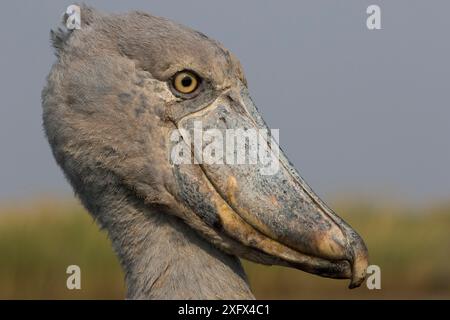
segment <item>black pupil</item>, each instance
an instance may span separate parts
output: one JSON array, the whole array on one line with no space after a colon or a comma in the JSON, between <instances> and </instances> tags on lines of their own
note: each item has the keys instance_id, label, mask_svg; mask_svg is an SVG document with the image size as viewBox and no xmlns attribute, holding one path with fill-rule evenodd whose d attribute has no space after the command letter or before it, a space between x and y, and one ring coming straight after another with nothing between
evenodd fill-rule
<instances>
[{"instance_id":1,"label":"black pupil","mask_svg":"<svg viewBox=\"0 0 450 320\"><path fill-rule=\"evenodd\" d=\"M186 76L181 80L181 84L185 87L187 87L191 86L192 82L193 82L191 77L190 76Z\"/></svg>"}]
</instances>

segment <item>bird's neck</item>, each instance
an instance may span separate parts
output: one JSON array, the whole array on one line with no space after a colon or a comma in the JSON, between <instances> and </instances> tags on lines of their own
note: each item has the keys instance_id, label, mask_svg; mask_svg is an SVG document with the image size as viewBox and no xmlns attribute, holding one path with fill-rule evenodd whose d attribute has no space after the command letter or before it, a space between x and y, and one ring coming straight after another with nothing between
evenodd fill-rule
<instances>
[{"instance_id":1,"label":"bird's neck","mask_svg":"<svg viewBox=\"0 0 450 320\"><path fill-rule=\"evenodd\" d=\"M111 219L105 218L101 223L108 231L115 250L118 255L126 277L128 299L250 299L254 298L249 288L245 274L238 258L224 253L199 236L183 222L179 219L167 213L153 212L141 208L123 204L110 209L116 211ZM109 214L104 211L103 216Z\"/></svg>"}]
</instances>

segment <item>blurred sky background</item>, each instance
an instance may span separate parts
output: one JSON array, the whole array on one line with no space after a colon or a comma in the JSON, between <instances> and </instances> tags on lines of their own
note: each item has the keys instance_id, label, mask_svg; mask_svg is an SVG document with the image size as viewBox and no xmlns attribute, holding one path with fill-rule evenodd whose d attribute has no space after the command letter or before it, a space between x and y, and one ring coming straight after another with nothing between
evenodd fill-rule
<instances>
[{"instance_id":1,"label":"blurred sky background","mask_svg":"<svg viewBox=\"0 0 450 320\"><path fill-rule=\"evenodd\" d=\"M360 1L317 1L206 0L174 1L130 0L126 1L84 1L104 11L117 12L139 9L170 18L203 32L221 42L238 56L244 67L253 99L271 128L279 128L281 145L299 171L315 190L326 199L337 195L358 194L374 198L397 198L420 203L450 198L450 40L449 1ZM2 1L0 8L0 98L0 201L14 201L21 198L53 195L70 196L71 190L53 159L42 129L40 94L51 65L55 60L49 41L49 30L58 24L62 13L72 1L31 1ZM366 7L371 4L379 4L382 11L382 30L370 31L366 28Z\"/></svg>"}]
</instances>

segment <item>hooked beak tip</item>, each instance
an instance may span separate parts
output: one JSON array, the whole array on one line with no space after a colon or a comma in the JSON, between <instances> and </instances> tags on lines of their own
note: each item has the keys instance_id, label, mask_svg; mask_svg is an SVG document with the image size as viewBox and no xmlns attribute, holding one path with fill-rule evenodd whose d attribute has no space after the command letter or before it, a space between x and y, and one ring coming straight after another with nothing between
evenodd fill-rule
<instances>
[{"instance_id":1,"label":"hooked beak tip","mask_svg":"<svg viewBox=\"0 0 450 320\"><path fill-rule=\"evenodd\" d=\"M352 274L351 281L349 285L349 289L357 288L363 283L366 278L367 274L368 260L368 253L366 248L363 242L361 242L361 245L356 248L353 260L352 267Z\"/></svg>"}]
</instances>

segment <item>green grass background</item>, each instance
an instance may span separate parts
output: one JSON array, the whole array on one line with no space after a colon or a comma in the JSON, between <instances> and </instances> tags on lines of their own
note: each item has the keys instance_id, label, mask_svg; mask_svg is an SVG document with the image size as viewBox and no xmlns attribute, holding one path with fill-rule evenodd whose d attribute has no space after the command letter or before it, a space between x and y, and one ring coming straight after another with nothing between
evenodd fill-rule
<instances>
[{"instance_id":1,"label":"green grass background","mask_svg":"<svg viewBox=\"0 0 450 320\"><path fill-rule=\"evenodd\" d=\"M362 288L351 290L347 289L348 281L326 279L283 267L264 266L243 262L257 299L314 299L318 298L335 299L381 299L398 298L413 299L450 298L450 204L438 204L412 209L405 205L373 205L350 201L335 201L333 205L336 211L362 235L368 246L372 263L381 266L382 278L382 290L368 290L364 284ZM125 288L122 272L109 244L106 234L100 231L91 218L80 205L73 201L42 200L18 204L6 204L0 207L0 299L124 299ZM82 290L67 290L65 269L72 264L80 265L82 274Z\"/></svg>"}]
</instances>

